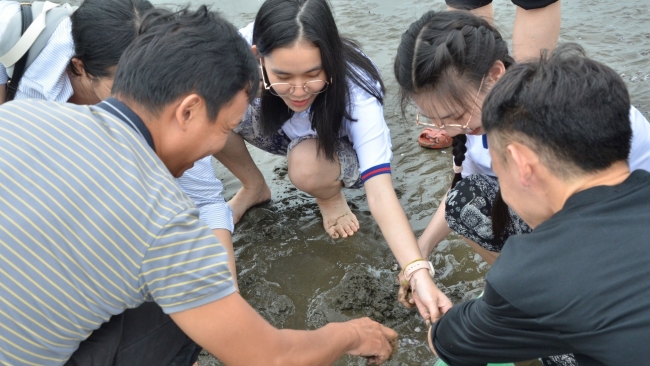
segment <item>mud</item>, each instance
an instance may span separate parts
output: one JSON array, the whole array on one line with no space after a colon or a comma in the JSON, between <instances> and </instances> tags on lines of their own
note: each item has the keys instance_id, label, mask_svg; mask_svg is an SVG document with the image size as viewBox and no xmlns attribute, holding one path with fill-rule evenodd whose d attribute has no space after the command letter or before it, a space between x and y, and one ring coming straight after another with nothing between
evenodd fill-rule
<instances>
[{"instance_id":1,"label":"mud","mask_svg":"<svg viewBox=\"0 0 650 366\"><path fill-rule=\"evenodd\" d=\"M416 311L403 309L396 301L394 259L369 212L363 190L346 190L345 194L361 225L360 232L348 239L331 240L324 231L320 215L313 199L295 189L289 181L285 159L251 149L252 155L265 176L273 194L272 201L250 210L236 228L234 242L242 294L273 326L295 329L311 329L332 321L368 316L394 328L400 335L398 352L388 365L433 365L436 361L426 345L426 326ZM416 144L421 129L414 125L415 115L410 110L404 119L398 107L392 64L400 37L408 25L427 10L444 10L443 0L330 0L340 32L357 40L379 68L387 88L384 115L391 130L394 157L392 163L394 186L416 235L424 230L451 181L451 156L449 150L426 150ZM597 0L563 0L561 42L572 41L582 44L590 55L614 68L627 83L632 102L647 118L650 114L650 34L647 27L650 11L647 0L622 0L617 2ZM431 257L437 272L436 283L456 303L474 298L481 293L489 267L454 234L438 245ZM263 0L208 1L237 26L242 27L251 22ZM506 39L510 39L515 7L510 1L496 0L495 5L495 22ZM241 184L222 166L215 162L215 173L224 183L226 199L235 194ZM335 365L365 365L363 358L344 357ZM205 355L200 358L200 366L218 364L212 356ZM161 0L153 3L162 4L170 1Z\"/></svg>"}]
</instances>

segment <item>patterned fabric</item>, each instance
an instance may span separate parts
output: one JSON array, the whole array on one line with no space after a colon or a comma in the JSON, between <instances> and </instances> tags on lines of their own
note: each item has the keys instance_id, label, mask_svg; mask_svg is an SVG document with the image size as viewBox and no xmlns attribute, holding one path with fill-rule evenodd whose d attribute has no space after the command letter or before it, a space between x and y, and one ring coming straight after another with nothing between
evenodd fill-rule
<instances>
[{"instance_id":1,"label":"patterned fabric","mask_svg":"<svg viewBox=\"0 0 650 366\"><path fill-rule=\"evenodd\" d=\"M567 354L565 355L561 355L551 356L546 358L542 358L541 361L544 366L579 366L573 354Z\"/></svg>"},{"instance_id":2,"label":"patterned fabric","mask_svg":"<svg viewBox=\"0 0 650 366\"><path fill-rule=\"evenodd\" d=\"M450 190L447 197L445 217L449 227L459 234L475 242L487 250L494 252L500 252L507 238L512 235L528 233L532 230L523 220L510 209L510 222L504 237L493 238L491 211L493 202L499 187L497 178L486 175L471 175L458 182L456 186Z\"/></svg>"},{"instance_id":3,"label":"patterned fabric","mask_svg":"<svg viewBox=\"0 0 650 366\"><path fill-rule=\"evenodd\" d=\"M270 136L263 133L261 128L259 116L260 103L258 98L249 109L244 119L234 131L252 145L262 150L273 154L286 156L292 149L300 143L308 139L317 139L318 135L307 135L290 140L281 129L274 134ZM344 187L355 189L359 188L364 184L360 177L358 157L352 145L348 139L344 137L338 140L335 150L341 167L341 174L338 179L342 182Z\"/></svg>"}]
</instances>

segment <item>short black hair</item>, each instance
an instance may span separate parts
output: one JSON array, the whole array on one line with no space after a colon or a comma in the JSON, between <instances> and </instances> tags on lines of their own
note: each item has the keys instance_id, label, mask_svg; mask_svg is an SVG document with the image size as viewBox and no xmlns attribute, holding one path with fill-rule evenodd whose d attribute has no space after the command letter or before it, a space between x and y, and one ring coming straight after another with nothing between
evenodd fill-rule
<instances>
[{"instance_id":1,"label":"short black hair","mask_svg":"<svg viewBox=\"0 0 650 366\"><path fill-rule=\"evenodd\" d=\"M141 105L154 115L158 115L163 108L184 95L195 93L199 95L206 101L208 117L213 120L217 117L219 110L233 99L238 92L245 90L251 102L257 92L259 77L256 61L250 47L232 24L203 5L193 12L186 8L174 13L160 9L155 9L144 16L140 34L124 53L118 64L112 90L114 94Z\"/></svg>"},{"instance_id":2,"label":"short black hair","mask_svg":"<svg viewBox=\"0 0 650 366\"><path fill-rule=\"evenodd\" d=\"M87 73L96 77L109 77L112 73L108 70L117 64L122 54L127 47L137 36L142 17L147 11L153 9L153 5L148 0L84 0L79 7L71 16L71 31L74 44L75 52L73 57L81 60ZM70 65L73 74L80 75L80 71Z\"/></svg>"},{"instance_id":3,"label":"short black hair","mask_svg":"<svg viewBox=\"0 0 650 366\"><path fill-rule=\"evenodd\" d=\"M524 143L538 153L548 168L561 179L604 170L616 162L627 161L631 147L632 130L629 118L630 101L625 83L613 69L586 57L584 50L578 44L566 44L557 48L548 59L544 57L537 61L512 66L495 85L485 100L482 111L482 124L491 139L503 146L511 141Z\"/></svg>"}]
</instances>

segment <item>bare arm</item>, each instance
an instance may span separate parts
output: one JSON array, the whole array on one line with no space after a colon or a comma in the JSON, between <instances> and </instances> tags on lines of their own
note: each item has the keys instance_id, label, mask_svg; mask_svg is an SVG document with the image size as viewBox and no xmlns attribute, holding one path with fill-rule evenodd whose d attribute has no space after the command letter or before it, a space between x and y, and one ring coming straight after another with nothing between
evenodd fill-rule
<instances>
[{"instance_id":1,"label":"bare arm","mask_svg":"<svg viewBox=\"0 0 650 366\"><path fill-rule=\"evenodd\" d=\"M211 231L218 238L221 244L226 250L228 254L228 266L230 270L234 283L235 287L239 292L239 287L238 287L236 267L234 251L232 239L232 235L230 231L226 229L215 229Z\"/></svg>"},{"instance_id":2,"label":"bare arm","mask_svg":"<svg viewBox=\"0 0 650 366\"><path fill-rule=\"evenodd\" d=\"M407 218L396 196L392 183L391 174L382 174L374 177L365 182L365 186L370 210L399 265L403 268L416 259L423 258ZM451 307L451 302L436 286L426 271L416 271L411 281L411 287L416 291L421 302L417 304L420 312L424 319L435 321ZM409 306L402 301L405 306Z\"/></svg>"},{"instance_id":3,"label":"bare arm","mask_svg":"<svg viewBox=\"0 0 650 366\"><path fill-rule=\"evenodd\" d=\"M418 240L418 245L424 258L428 258L435 247L448 235L452 232L447 223L445 217L445 211L446 207L445 205L447 194L445 194L442 199L432 219Z\"/></svg>"},{"instance_id":4,"label":"bare arm","mask_svg":"<svg viewBox=\"0 0 650 366\"><path fill-rule=\"evenodd\" d=\"M312 331L278 330L265 321L239 294L235 293L220 300L195 308L170 315L183 331L191 338L227 365L329 365L345 354L370 357L370 361L378 364L389 358L392 352L391 342L396 343L397 333L367 318L341 323L331 323L317 330Z\"/></svg>"}]
</instances>

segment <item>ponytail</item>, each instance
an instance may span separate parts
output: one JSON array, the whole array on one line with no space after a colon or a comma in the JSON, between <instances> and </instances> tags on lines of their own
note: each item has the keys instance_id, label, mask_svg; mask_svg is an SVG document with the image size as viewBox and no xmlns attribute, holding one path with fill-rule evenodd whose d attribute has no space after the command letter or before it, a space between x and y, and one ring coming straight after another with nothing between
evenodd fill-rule
<instances>
[{"instance_id":1,"label":"ponytail","mask_svg":"<svg viewBox=\"0 0 650 366\"><path fill-rule=\"evenodd\" d=\"M462 179L462 164L465 159L465 154L467 150L466 144L467 138L466 134L461 134L453 137L452 150L453 154L454 176L452 181L451 188L453 189L458 182Z\"/></svg>"}]
</instances>

